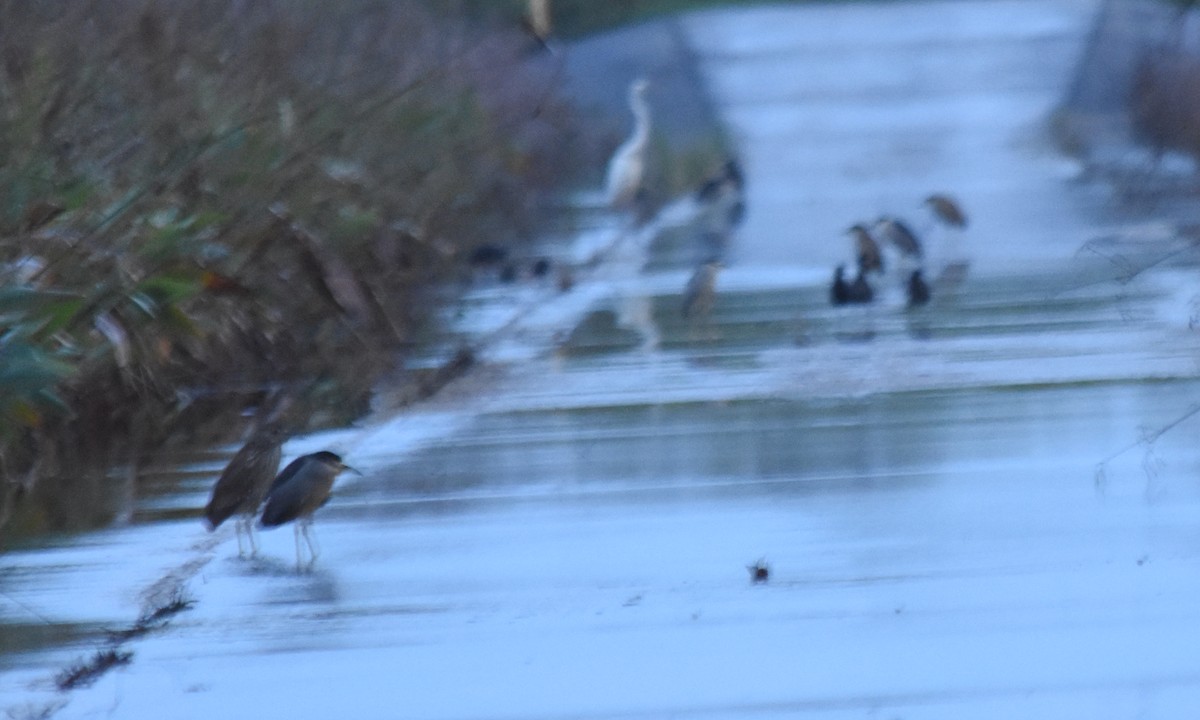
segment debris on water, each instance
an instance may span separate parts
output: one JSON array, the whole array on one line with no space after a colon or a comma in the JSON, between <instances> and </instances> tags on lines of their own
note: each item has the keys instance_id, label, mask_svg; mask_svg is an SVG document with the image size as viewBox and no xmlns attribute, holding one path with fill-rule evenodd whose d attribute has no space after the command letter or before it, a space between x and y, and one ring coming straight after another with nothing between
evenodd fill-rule
<instances>
[{"instance_id":1,"label":"debris on water","mask_svg":"<svg viewBox=\"0 0 1200 720\"><path fill-rule=\"evenodd\" d=\"M89 685L113 667L130 664L133 652L110 648L97 651L87 662L79 662L67 668L56 677L55 683L59 690L68 690Z\"/></svg>"},{"instance_id":2,"label":"debris on water","mask_svg":"<svg viewBox=\"0 0 1200 720\"><path fill-rule=\"evenodd\" d=\"M172 593L162 604L149 608L131 626L118 630L110 630L107 634L110 642L114 645L118 645L132 639L137 638L164 627L168 618L194 606L195 601L186 595L181 588L176 588Z\"/></svg>"},{"instance_id":3,"label":"debris on water","mask_svg":"<svg viewBox=\"0 0 1200 720\"><path fill-rule=\"evenodd\" d=\"M752 583L757 584L765 583L769 580L770 570L764 559L760 558L754 564L746 566L751 576Z\"/></svg>"}]
</instances>

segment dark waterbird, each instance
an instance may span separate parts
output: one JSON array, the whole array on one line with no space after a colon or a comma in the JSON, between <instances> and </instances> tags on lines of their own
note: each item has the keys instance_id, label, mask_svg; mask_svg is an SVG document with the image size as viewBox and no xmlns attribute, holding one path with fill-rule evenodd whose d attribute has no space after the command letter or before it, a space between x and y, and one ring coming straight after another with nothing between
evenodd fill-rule
<instances>
[{"instance_id":1,"label":"dark waterbird","mask_svg":"<svg viewBox=\"0 0 1200 720\"><path fill-rule=\"evenodd\" d=\"M928 303L931 297L930 288L923 278L920 269L915 269L910 275L907 287L908 307L915 307Z\"/></svg>"},{"instance_id":2,"label":"dark waterbird","mask_svg":"<svg viewBox=\"0 0 1200 720\"><path fill-rule=\"evenodd\" d=\"M311 526L314 512L328 502L335 478L344 471L358 472L344 463L341 457L331 451L321 451L297 457L280 472L268 490L260 522L266 528L278 526L295 520L295 538L298 569L303 567L300 540L303 536L310 552L310 568L319 554L319 550L311 534Z\"/></svg>"},{"instance_id":3,"label":"dark waterbird","mask_svg":"<svg viewBox=\"0 0 1200 720\"><path fill-rule=\"evenodd\" d=\"M845 265L839 265L835 270L834 279L830 289L830 301L833 305L858 304L870 303L874 297L874 292L867 281L861 267L854 281L848 283L845 279Z\"/></svg>"},{"instance_id":4,"label":"dark waterbird","mask_svg":"<svg viewBox=\"0 0 1200 720\"><path fill-rule=\"evenodd\" d=\"M252 555L256 555L258 550L253 531L252 522L278 470L281 459L281 446L286 437L283 429L275 425L268 425L253 434L244 446L235 453L214 485L210 499L204 510L205 521L210 530L214 530L230 517L237 514L236 533L240 556L244 555L242 540L243 533L248 537Z\"/></svg>"}]
</instances>

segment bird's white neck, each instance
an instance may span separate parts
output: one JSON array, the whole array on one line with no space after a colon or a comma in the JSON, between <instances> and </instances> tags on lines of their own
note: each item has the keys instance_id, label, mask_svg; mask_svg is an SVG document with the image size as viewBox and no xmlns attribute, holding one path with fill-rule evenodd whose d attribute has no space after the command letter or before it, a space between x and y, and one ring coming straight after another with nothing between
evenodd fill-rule
<instances>
[{"instance_id":1,"label":"bird's white neck","mask_svg":"<svg viewBox=\"0 0 1200 720\"><path fill-rule=\"evenodd\" d=\"M650 129L650 114L648 105L643 94L638 92L633 92L630 96L630 107L635 119L635 127L631 138L634 143L639 145L644 144L648 140Z\"/></svg>"}]
</instances>

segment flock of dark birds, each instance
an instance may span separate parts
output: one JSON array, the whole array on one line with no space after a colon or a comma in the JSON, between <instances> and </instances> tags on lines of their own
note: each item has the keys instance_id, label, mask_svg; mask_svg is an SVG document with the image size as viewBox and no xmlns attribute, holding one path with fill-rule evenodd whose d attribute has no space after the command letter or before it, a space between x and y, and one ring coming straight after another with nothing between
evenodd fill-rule
<instances>
[{"instance_id":1,"label":"flock of dark birds","mask_svg":"<svg viewBox=\"0 0 1200 720\"><path fill-rule=\"evenodd\" d=\"M893 249L897 255L896 264L901 267L908 308L914 308L927 304L933 295L923 272L925 254L923 244L909 224L896 217L884 215L872 224L856 223L845 231L851 236L856 268L854 279L847 278L845 263L837 265L829 291L829 302L835 306L869 304L877 298L871 278L882 279L888 262L884 247ZM729 229L741 222L745 213L744 174L736 160L731 159L715 174L703 182L695 192L695 199L703 214L713 215ZM723 265L718 258L711 258L697 267L684 289L681 311L684 318L704 316L712 309L716 295L716 275ZM967 225L967 217L958 202L947 194L937 193L927 197L923 204L928 207L936 221L953 230L963 230ZM952 272L965 273L965 263L959 262L949 268Z\"/></svg>"},{"instance_id":2,"label":"flock of dark birds","mask_svg":"<svg viewBox=\"0 0 1200 720\"><path fill-rule=\"evenodd\" d=\"M929 303L932 291L923 275L924 248L917 235L906 222L896 217L884 216L870 226L860 223L852 225L846 232L852 237L857 271L853 281L847 281L845 265L837 265L830 289L830 301L834 306L871 303L875 298L875 292L868 279L870 275L882 276L885 269L883 246L894 248L898 255L899 263L905 266L905 287L908 307L916 307ZM954 230L963 230L967 225L967 218L958 201L946 194L932 194L925 199L924 205L928 207L937 221Z\"/></svg>"}]
</instances>

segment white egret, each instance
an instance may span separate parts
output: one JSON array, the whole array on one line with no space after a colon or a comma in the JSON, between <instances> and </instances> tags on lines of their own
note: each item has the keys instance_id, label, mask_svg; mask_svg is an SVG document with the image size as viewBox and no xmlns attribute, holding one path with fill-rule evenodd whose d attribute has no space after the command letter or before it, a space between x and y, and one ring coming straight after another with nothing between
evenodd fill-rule
<instances>
[{"instance_id":1,"label":"white egret","mask_svg":"<svg viewBox=\"0 0 1200 720\"><path fill-rule=\"evenodd\" d=\"M632 81L629 91L629 103L635 122L633 131L629 138L617 148L608 165L606 184L607 199L610 206L616 208L626 208L631 206L636 198L644 178L651 121L649 108L646 98L649 82L642 77Z\"/></svg>"}]
</instances>

